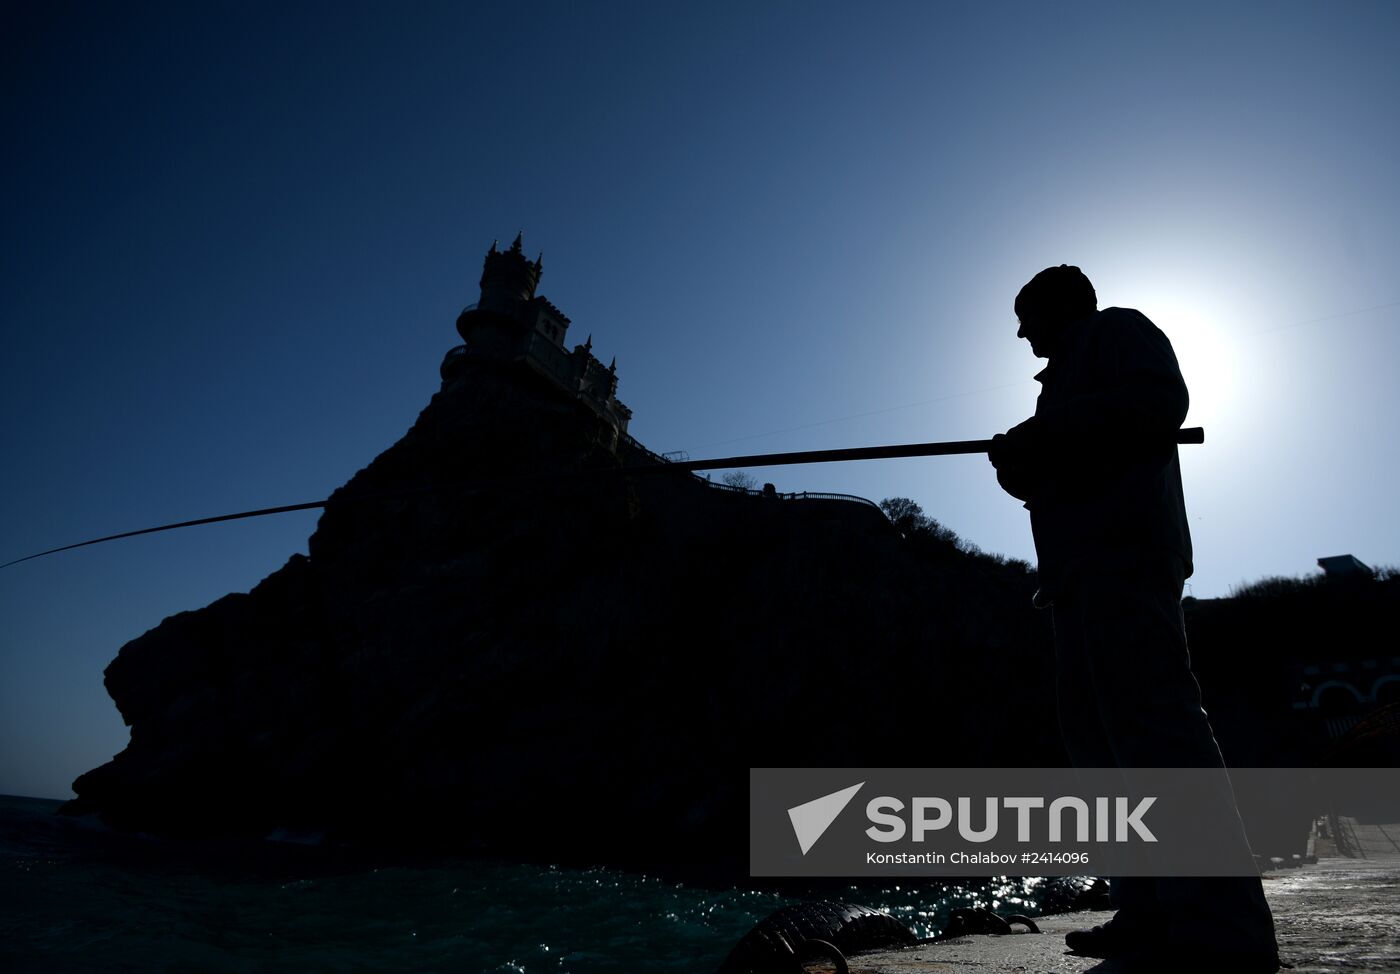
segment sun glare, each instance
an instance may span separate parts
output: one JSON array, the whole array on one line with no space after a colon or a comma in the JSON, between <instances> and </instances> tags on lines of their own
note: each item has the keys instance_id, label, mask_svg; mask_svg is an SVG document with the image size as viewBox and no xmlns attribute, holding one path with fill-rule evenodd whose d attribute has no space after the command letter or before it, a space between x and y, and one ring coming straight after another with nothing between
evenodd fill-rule
<instances>
[{"instance_id":1,"label":"sun glare","mask_svg":"<svg viewBox=\"0 0 1400 974\"><path fill-rule=\"evenodd\" d=\"M1206 427L1207 435L1226 436L1241 429L1249 401L1248 372L1230 333L1235 330L1227 323L1228 309L1220 303L1205 297L1195 299L1183 296L1160 298L1145 293L1136 306L1162 330L1171 342L1190 393L1190 406L1185 425Z\"/></svg>"}]
</instances>

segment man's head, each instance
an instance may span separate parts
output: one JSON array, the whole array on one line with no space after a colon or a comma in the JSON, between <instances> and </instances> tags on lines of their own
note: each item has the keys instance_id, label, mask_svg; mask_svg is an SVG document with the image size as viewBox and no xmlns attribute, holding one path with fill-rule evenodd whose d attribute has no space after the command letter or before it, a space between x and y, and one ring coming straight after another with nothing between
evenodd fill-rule
<instances>
[{"instance_id":1,"label":"man's head","mask_svg":"<svg viewBox=\"0 0 1400 974\"><path fill-rule=\"evenodd\" d=\"M1018 293L1014 308L1020 325L1017 335L1030 341L1035 356L1048 358L1055 352L1065 327L1097 310L1097 298L1092 284L1077 266L1063 265L1048 268L1035 275Z\"/></svg>"}]
</instances>

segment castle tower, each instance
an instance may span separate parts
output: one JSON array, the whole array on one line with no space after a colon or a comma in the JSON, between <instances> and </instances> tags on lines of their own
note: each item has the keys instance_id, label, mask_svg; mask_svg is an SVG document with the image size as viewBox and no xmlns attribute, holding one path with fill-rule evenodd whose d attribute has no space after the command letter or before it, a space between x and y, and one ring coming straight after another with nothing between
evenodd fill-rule
<instances>
[{"instance_id":1,"label":"castle tower","mask_svg":"<svg viewBox=\"0 0 1400 974\"><path fill-rule=\"evenodd\" d=\"M509 250L501 252L494 241L484 260L478 303L462 311L456 325L464 343L448 351L440 370L444 383L452 382L466 362L474 359L519 364L545 378L600 416L613 430L613 440L625 432L632 411L616 399L617 380L616 365L604 367L592 353L592 339L570 351L564 346L570 319L544 296L534 294L542 272L542 255L532 263L523 254L522 235L518 234Z\"/></svg>"},{"instance_id":2,"label":"castle tower","mask_svg":"<svg viewBox=\"0 0 1400 974\"><path fill-rule=\"evenodd\" d=\"M522 247L523 233L518 233L510 249L504 252L499 251L494 241L486 257L480 284L479 309L516 317L522 305L533 299L542 271L541 259L531 264L524 255Z\"/></svg>"}]
</instances>

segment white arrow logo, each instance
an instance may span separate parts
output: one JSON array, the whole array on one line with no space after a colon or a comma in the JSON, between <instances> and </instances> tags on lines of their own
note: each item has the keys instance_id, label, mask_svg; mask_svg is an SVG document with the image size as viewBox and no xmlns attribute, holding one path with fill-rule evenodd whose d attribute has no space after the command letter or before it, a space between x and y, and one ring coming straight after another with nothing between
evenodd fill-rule
<instances>
[{"instance_id":1,"label":"white arrow logo","mask_svg":"<svg viewBox=\"0 0 1400 974\"><path fill-rule=\"evenodd\" d=\"M865 783L865 781L788 809L788 814L804 856L820 838Z\"/></svg>"}]
</instances>

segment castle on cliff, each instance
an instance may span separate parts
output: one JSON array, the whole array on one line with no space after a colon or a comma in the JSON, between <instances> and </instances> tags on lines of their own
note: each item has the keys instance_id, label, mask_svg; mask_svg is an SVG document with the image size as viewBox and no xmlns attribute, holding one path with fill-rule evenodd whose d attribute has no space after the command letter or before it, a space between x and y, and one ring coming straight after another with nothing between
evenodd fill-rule
<instances>
[{"instance_id":1,"label":"castle on cliff","mask_svg":"<svg viewBox=\"0 0 1400 974\"><path fill-rule=\"evenodd\" d=\"M440 368L444 384L451 382L471 359L520 363L537 372L600 416L619 436L625 435L632 411L616 398L618 380L615 359L606 367L591 353L592 338L568 351L563 343L570 321L549 299L535 294L542 271L542 256L530 263L522 251L522 234L518 234L509 250L499 251L494 241L485 258L478 302L461 313L455 326L465 343L449 350Z\"/></svg>"}]
</instances>

